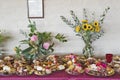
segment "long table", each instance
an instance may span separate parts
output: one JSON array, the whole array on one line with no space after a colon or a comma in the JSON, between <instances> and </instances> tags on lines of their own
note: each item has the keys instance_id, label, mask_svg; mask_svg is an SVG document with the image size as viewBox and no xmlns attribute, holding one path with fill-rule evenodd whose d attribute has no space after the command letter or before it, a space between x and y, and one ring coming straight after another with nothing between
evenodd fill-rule
<instances>
[{"instance_id":1,"label":"long table","mask_svg":"<svg viewBox=\"0 0 120 80\"><path fill-rule=\"evenodd\" d=\"M63 71L57 71L59 72L55 72L49 75L41 76L32 75L26 76L19 76L15 75L9 76L0 76L0 80L120 80L120 74L114 74L113 76L107 77L96 77L88 75L85 73L78 75L70 75Z\"/></svg>"}]
</instances>

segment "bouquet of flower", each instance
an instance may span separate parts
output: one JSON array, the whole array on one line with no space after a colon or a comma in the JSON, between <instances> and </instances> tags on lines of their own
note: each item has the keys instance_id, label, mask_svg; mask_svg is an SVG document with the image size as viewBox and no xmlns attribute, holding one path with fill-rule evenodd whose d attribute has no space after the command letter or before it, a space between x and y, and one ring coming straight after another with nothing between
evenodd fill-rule
<instances>
[{"instance_id":1,"label":"bouquet of flower","mask_svg":"<svg viewBox=\"0 0 120 80\"><path fill-rule=\"evenodd\" d=\"M53 36L51 32L41 32L37 31L35 22L28 21L31 23L27 26L30 28L30 33L28 34L25 32L21 32L26 35L27 39L25 40L19 41L23 44L27 44L28 46L27 48L22 50L20 47L21 46L15 47L15 50L18 55L19 56L23 56L27 59L34 59L40 57L41 55L45 55L54 51L53 47L54 45L53 38L57 39L62 42L66 42L67 41L65 37L63 37L65 36L58 33L56 36Z\"/></svg>"},{"instance_id":2,"label":"bouquet of flower","mask_svg":"<svg viewBox=\"0 0 120 80\"><path fill-rule=\"evenodd\" d=\"M83 9L84 18L83 20L79 20L78 18L73 11L69 11L71 12L71 15L73 19L74 23L71 23L73 22L67 19L63 16L61 16L61 19L68 25L74 29L74 30L77 34L75 35L80 36L81 36L81 37L83 40L85 44L85 46L83 50L83 54L87 57L93 56L93 49L91 45L94 40L95 42L95 40L100 38L98 37L102 37L101 36L104 32L102 28L102 26L104 19L106 15L106 14L110 8L108 8L110 7L106 8L102 15L101 15L99 20L95 20L95 15L96 14L92 13L92 19L90 19L87 13L87 10L85 9Z\"/></svg>"}]
</instances>

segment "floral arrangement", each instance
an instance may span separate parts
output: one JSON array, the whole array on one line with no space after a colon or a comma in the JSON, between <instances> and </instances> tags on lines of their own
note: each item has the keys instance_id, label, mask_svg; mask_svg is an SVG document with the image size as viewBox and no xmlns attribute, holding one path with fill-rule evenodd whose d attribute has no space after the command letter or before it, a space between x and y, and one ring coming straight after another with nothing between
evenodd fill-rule
<instances>
[{"instance_id":1,"label":"floral arrangement","mask_svg":"<svg viewBox=\"0 0 120 80\"><path fill-rule=\"evenodd\" d=\"M16 54L17 52L18 57L21 56L26 57L24 58L29 59L31 60L39 57L43 55L45 55L54 51L53 47L54 45L53 38L54 38L60 41L61 42L67 42L66 38L64 37L65 36L58 33L57 35L53 36L51 32L41 32L37 31L35 22L28 21L31 23L27 26L30 28L30 32L28 35L26 32L22 32L25 36L26 34L27 39L25 40L20 41L21 43L22 44L26 44L29 46L25 49L21 49L20 47L21 45L16 47L15 48Z\"/></svg>"},{"instance_id":2,"label":"floral arrangement","mask_svg":"<svg viewBox=\"0 0 120 80\"><path fill-rule=\"evenodd\" d=\"M83 9L84 20L83 18L83 20L79 20L77 16L75 15L74 11L70 11L71 13L71 15L73 19L72 21L67 19L63 16L61 16L61 19L68 25L73 28L76 33L77 36L81 36L81 37L83 40L85 44L85 46L83 50L83 54L87 57L93 56L93 49L91 45L94 40L95 42L95 40L100 38L98 37L102 37L101 36L104 32L102 28L102 26L104 19L106 15L106 14L110 8L108 8L110 7L106 8L102 15L101 15L99 20L96 20L95 18L95 14L93 13L91 14L92 18L92 20L90 16L88 16L88 13L86 9ZM71 22L74 21L74 23Z\"/></svg>"}]
</instances>

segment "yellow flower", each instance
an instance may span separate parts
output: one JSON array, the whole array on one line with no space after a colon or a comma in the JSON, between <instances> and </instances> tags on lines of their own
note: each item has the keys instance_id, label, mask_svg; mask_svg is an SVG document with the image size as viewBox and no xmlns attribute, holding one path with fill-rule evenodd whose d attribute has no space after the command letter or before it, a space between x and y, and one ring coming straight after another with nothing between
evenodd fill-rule
<instances>
[{"instance_id":1,"label":"yellow flower","mask_svg":"<svg viewBox=\"0 0 120 80\"><path fill-rule=\"evenodd\" d=\"M100 27L98 25L95 29L95 32L100 32Z\"/></svg>"},{"instance_id":2,"label":"yellow flower","mask_svg":"<svg viewBox=\"0 0 120 80\"><path fill-rule=\"evenodd\" d=\"M83 30L87 31L88 29L88 24L83 24L82 27Z\"/></svg>"},{"instance_id":3,"label":"yellow flower","mask_svg":"<svg viewBox=\"0 0 120 80\"><path fill-rule=\"evenodd\" d=\"M88 20L82 20L82 23L88 23Z\"/></svg>"},{"instance_id":4,"label":"yellow flower","mask_svg":"<svg viewBox=\"0 0 120 80\"><path fill-rule=\"evenodd\" d=\"M95 25L93 26L99 26L99 22L97 21L96 20L93 24Z\"/></svg>"},{"instance_id":5,"label":"yellow flower","mask_svg":"<svg viewBox=\"0 0 120 80\"><path fill-rule=\"evenodd\" d=\"M91 30L93 28L92 25L88 25L88 30Z\"/></svg>"},{"instance_id":6,"label":"yellow flower","mask_svg":"<svg viewBox=\"0 0 120 80\"><path fill-rule=\"evenodd\" d=\"M94 32L94 28L92 28L91 31Z\"/></svg>"},{"instance_id":7,"label":"yellow flower","mask_svg":"<svg viewBox=\"0 0 120 80\"><path fill-rule=\"evenodd\" d=\"M75 27L75 31L78 32L80 31L80 26L79 25Z\"/></svg>"}]
</instances>

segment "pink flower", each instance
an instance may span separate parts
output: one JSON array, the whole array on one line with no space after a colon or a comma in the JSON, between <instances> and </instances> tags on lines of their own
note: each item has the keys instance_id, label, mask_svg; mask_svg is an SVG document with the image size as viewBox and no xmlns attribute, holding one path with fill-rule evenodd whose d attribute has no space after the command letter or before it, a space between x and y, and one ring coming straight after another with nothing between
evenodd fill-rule
<instances>
[{"instance_id":1,"label":"pink flower","mask_svg":"<svg viewBox=\"0 0 120 80\"><path fill-rule=\"evenodd\" d=\"M39 38L35 35L34 35L30 38L32 42L33 41L37 41L38 39Z\"/></svg>"},{"instance_id":2,"label":"pink flower","mask_svg":"<svg viewBox=\"0 0 120 80\"><path fill-rule=\"evenodd\" d=\"M43 45L44 50L45 49L49 49L50 45L48 42L45 42Z\"/></svg>"}]
</instances>

